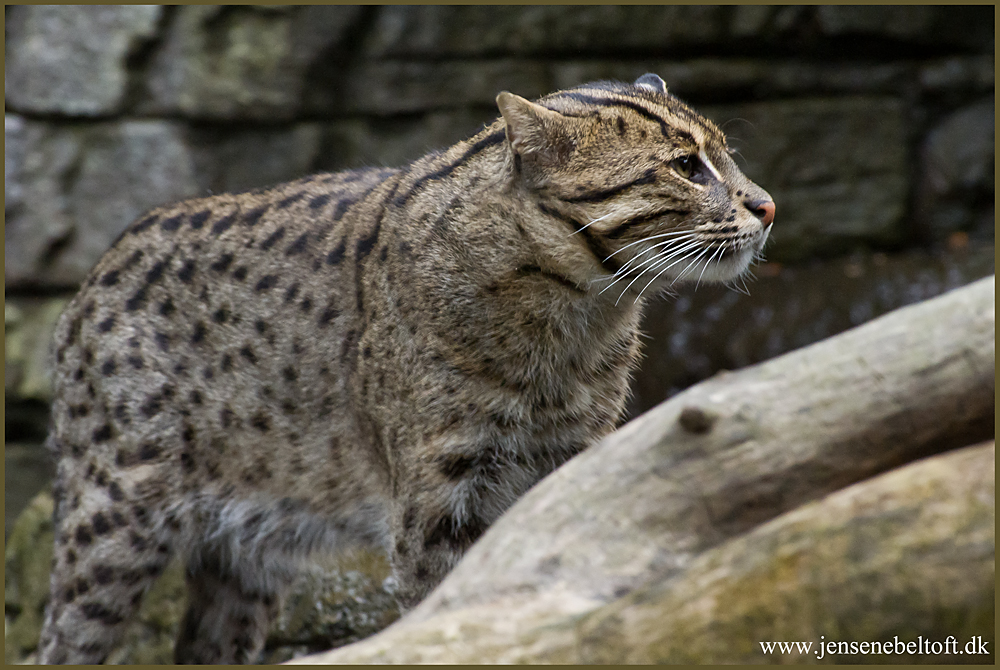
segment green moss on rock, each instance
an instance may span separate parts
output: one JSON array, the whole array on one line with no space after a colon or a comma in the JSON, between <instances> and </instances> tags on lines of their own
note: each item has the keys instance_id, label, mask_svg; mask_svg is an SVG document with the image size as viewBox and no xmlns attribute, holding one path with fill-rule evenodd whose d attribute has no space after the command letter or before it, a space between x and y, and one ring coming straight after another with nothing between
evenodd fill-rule
<instances>
[{"instance_id":1,"label":"green moss on rock","mask_svg":"<svg viewBox=\"0 0 1000 670\"><path fill-rule=\"evenodd\" d=\"M37 645L49 589L49 574L53 551L54 529L52 520L53 502L50 493L44 492L34 498L15 523L5 547L5 662L9 664L29 661Z\"/></svg>"}]
</instances>

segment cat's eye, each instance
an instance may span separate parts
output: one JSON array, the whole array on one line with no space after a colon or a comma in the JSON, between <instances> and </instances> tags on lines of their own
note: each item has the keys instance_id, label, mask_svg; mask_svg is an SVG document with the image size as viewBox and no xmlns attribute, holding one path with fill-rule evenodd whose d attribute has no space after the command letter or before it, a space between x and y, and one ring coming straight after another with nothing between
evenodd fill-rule
<instances>
[{"instance_id":1,"label":"cat's eye","mask_svg":"<svg viewBox=\"0 0 1000 670\"><path fill-rule=\"evenodd\" d=\"M686 155L673 160L670 165L680 176L686 179L691 179L697 170L699 162L696 156L692 155Z\"/></svg>"}]
</instances>

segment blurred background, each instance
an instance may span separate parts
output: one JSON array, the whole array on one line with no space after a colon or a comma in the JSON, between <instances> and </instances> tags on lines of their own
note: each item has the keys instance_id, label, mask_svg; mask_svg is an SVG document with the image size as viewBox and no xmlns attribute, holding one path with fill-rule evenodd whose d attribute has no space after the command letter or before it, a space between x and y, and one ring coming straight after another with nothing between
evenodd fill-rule
<instances>
[{"instance_id":1,"label":"blurred background","mask_svg":"<svg viewBox=\"0 0 1000 670\"><path fill-rule=\"evenodd\" d=\"M529 98L603 77L631 81L645 72L657 72L673 92L716 121L729 136L739 166L774 197L778 208L765 263L756 266L746 294L724 287L682 287L679 296L656 303L647 315L645 361L634 385L633 416L708 375L761 361L994 272L994 6L465 7L449 6L63 6L5 6L5 532L26 501L48 481L52 469L42 449L50 397L48 352L52 323L91 267L125 226L146 209L181 198L272 184L321 170L400 164L469 136L497 116L494 98L503 89Z\"/></svg>"}]
</instances>

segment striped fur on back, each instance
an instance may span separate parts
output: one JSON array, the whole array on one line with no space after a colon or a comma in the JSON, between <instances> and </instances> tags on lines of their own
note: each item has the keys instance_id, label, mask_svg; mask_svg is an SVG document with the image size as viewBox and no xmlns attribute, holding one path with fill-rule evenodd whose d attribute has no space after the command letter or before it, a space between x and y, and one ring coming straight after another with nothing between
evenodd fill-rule
<instances>
[{"instance_id":1,"label":"striped fur on back","mask_svg":"<svg viewBox=\"0 0 1000 670\"><path fill-rule=\"evenodd\" d=\"M497 97L502 116L468 141L401 167L315 175L268 189L195 199L156 209L128 228L96 267L57 325L52 447L58 455L55 568L39 657L44 662L99 663L113 649L147 589L174 553L187 560L191 599L175 652L180 662L253 662L299 563L311 554L362 541L382 545L391 556L403 605L412 606L433 588L490 523L541 477L612 430L623 417L629 377L639 355L639 322L645 298L679 281L731 281L739 276L762 247L775 211L768 195L736 169L720 129L674 97L654 74L631 83L597 82L530 101L506 92Z\"/></svg>"}]
</instances>

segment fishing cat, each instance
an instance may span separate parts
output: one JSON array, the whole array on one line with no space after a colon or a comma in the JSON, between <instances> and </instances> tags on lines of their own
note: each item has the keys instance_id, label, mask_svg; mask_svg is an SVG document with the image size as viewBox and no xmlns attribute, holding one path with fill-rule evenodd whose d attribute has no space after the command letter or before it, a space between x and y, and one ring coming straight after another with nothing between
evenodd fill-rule
<instances>
[{"instance_id":1,"label":"fishing cat","mask_svg":"<svg viewBox=\"0 0 1000 670\"><path fill-rule=\"evenodd\" d=\"M99 263L57 323L52 448L58 455L55 561L40 651L41 662L96 663L109 655L147 590L175 553L185 557L190 599L175 651L178 662L226 663L255 661L297 565L311 554L359 541L382 545L391 557L403 606L412 606L434 587L492 521L543 476L611 431L623 416L630 374L639 355L640 313L649 296L680 280L729 281L743 273L765 242L776 210L770 196L736 168L721 130L671 94L658 76L648 73L632 84L599 81L530 101L504 91L496 98L501 117L468 140L399 168L319 174L267 189L205 197L158 208L129 227Z\"/></svg>"}]
</instances>

